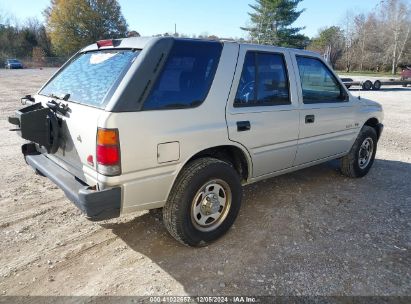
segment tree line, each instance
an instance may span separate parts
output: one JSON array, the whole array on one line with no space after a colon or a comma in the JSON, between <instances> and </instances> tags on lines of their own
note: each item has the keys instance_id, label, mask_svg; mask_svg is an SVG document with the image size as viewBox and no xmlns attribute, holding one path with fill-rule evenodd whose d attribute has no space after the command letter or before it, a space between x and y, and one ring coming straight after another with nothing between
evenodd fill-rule
<instances>
[{"instance_id":1,"label":"tree line","mask_svg":"<svg viewBox=\"0 0 411 304\"><path fill-rule=\"evenodd\" d=\"M249 20L242 29L247 33L247 38L238 40L261 44L308 49L322 54L334 68L347 71L358 70L391 71L394 75L399 67L411 64L411 9L408 0L384 0L368 14L356 14L347 12L340 23L320 30L317 36L311 39L300 32L305 28L292 26L304 11L297 8L303 0L256 0L250 5ZM66 58L82 47L101 39L131 36L139 36L138 32L130 31L117 0L51 0L48 8L43 12L45 24L36 19L30 19L22 25L14 25L0 10L0 60L9 57L32 57L34 61L40 61L44 58L58 56ZM192 37L191 35L165 33L154 36L169 36ZM216 35L200 34L198 38L219 39Z\"/></svg>"},{"instance_id":2,"label":"tree line","mask_svg":"<svg viewBox=\"0 0 411 304\"><path fill-rule=\"evenodd\" d=\"M2 64L6 58L21 58L25 57L42 58L55 55L52 50L51 42L47 34L45 26L36 19L29 19L24 25L20 26L11 25L7 20L3 19L3 24L0 19L0 63Z\"/></svg>"},{"instance_id":3,"label":"tree line","mask_svg":"<svg viewBox=\"0 0 411 304\"><path fill-rule=\"evenodd\" d=\"M102 39L124 37L128 35L139 35L134 31L128 31L128 27L117 0L51 0L49 5L43 13L45 20L44 24L35 18L29 19L22 25L17 25L17 22L13 22L11 17L0 11L0 63L4 62L5 58L32 58L33 61L44 61L45 57L61 57L63 61L81 48L96 41Z\"/></svg>"},{"instance_id":4,"label":"tree line","mask_svg":"<svg viewBox=\"0 0 411 304\"><path fill-rule=\"evenodd\" d=\"M317 37L313 38L308 46L308 49L321 53L327 58L334 68L348 72L355 70L389 71L394 75L399 67L411 66L411 9L408 1L398 0L381 1L374 10L367 14L356 14L349 11L344 15L343 20L340 24L321 29Z\"/></svg>"},{"instance_id":5,"label":"tree line","mask_svg":"<svg viewBox=\"0 0 411 304\"><path fill-rule=\"evenodd\" d=\"M342 21L338 24L321 29L316 37L310 39L299 32L303 29L291 27L304 10L297 10L298 5L303 0L257 0L255 4L250 5L252 12L250 12L250 26L242 28L249 33L251 42L262 44L275 45L287 47L305 48L322 54L334 68L348 72L355 70L386 71L396 74L398 67L411 66L411 9L409 0L382 0L369 14L357 14L347 11L343 17Z\"/></svg>"}]
</instances>

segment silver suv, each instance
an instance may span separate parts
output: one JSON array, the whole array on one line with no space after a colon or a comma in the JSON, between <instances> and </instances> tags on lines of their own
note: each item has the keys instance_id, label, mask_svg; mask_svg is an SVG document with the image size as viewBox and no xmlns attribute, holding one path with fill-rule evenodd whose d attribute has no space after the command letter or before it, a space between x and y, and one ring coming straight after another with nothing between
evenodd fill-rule
<instances>
[{"instance_id":1,"label":"silver suv","mask_svg":"<svg viewBox=\"0 0 411 304\"><path fill-rule=\"evenodd\" d=\"M22 99L27 106L8 119L28 142L21 147L26 161L38 173L47 177L60 187L71 200L92 220L103 220L118 217L123 214L148 209L163 208L164 223L172 236L186 245L199 246L209 243L224 234L234 222L240 209L243 185L335 159L341 159L341 173L351 177L361 177L367 174L373 163L382 127L383 111L378 103L352 97L340 80L318 54L300 50L223 41L166 38L133 38L99 41L81 50L72 58L33 96L27 96Z\"/></svg>"}]
</instances>

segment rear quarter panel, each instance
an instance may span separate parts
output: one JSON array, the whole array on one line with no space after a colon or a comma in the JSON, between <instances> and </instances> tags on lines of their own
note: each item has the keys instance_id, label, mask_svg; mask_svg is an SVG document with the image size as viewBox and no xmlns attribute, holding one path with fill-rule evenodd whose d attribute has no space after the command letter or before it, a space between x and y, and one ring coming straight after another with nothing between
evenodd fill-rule
<instances>
[{"instance_id":1,"label":"rear quarter panel","mask_svg":"<svg viewBox=\"0 0 411 304\"><path fill-rule=\"evenodd\" d=\"M122 176L112 177L99 176L99 181L108 186L123 184L123 213L149 208L162 207L165 202L174 181L184 164L195 154L205 149L216 146L232 144L228 139L225 115L225 109L237 61L238 45L231 43L225 43L214 80L208 95L204 102L199 107L188 109L143 111L118 113L107 113L102 127L119 129L121 153ZM164 163L158 160L158 144L179 142L179 160Z\"/></svg>"}]
</instances>

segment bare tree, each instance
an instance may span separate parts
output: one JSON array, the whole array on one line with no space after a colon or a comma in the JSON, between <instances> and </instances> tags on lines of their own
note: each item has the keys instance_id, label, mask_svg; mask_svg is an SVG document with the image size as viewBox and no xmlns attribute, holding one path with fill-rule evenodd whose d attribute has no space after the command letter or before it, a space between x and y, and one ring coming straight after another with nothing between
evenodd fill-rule
<instances>
[{"instance_id":1,"label":"bare tree","mask_svg":"<svg viewBox=\"0 0 411 304\"><path fill-rule=\"evenodd\" d=\"M312 38L309 49L317 51L328 56L338 69L343 69L348 72L354 69L365 70L389 70L395 75L398 66L410 65L411 61L411 8L409 0L382 0L374 9L373 11L367 14L356 14L352 11L347 11L344 16L338 27L331 27L320 32L319 36ZM343 35L341 40L334 35L328 35L333 28L340 28ZM343 44L339 52L331 52L337 49L338 41Z\"/></svg>"},{"instance_id":2,"label":"bare tree","mask_svg":"<svg viewBox=\"0 0 411 304\"><path fill-rule=\"evenodd\" d=\"M366 46L368 34L367 36L366 23L366 18L364 14L360 14L354 17L355 30L355 34L358 40L358 46L357 44L358 53L357 57L359 62L358 63L359 69L362 70L364 69L364 61Z\"/></svg>"},{"instance_id":3,"label":"bare tree","mask_svg":"<svg viewBox=\"0 0 411 304\"><path fill-rule=\"evenodd\" d=\"M5 9L0 5L0 25L10 26L11 25L17 26L18 25L18 21L17 18L8 11Z\"/></svg>"},{"instance_id":4,"label":"bare tree","mask_svg":"<svg viewBox=\"0 0 411 304\"><path fill-rule=\"evenodd\" d=\"M353 11L349 10L345 13L342 24L342 28L344 33L344 50L345 64L345 68L346 72L350 72L353 64L353 59L355 55L355 51L358 40L356 35L356 31L355 16Z\"/></svg>"},{"instance_id":5,"label":"bare tree","mask_svg":"<svg viewBox=\"0 0 411 304\"><path fill-rule=\"evenodd\" d=\"M390 59L391 65L391 71L394 76L396 74L397 66L403 55L405 48L405 46L410 38L411 19L410 14L410 7L402 0L387 0L381 4L381 17L384 28L385 29L384 34L387 45L386 57Z\"/></svg>"},{"instance_id":6,"label":"bare tree","mask_svg":"<svg viewBox=\"0 0 411 304\"><path fill-rule=\"evenodd\" d=\"M6 18L7 20L6 12L2 6L0 4L0 25L2 25L6 24Z\"/></svg>"}]
</instances>

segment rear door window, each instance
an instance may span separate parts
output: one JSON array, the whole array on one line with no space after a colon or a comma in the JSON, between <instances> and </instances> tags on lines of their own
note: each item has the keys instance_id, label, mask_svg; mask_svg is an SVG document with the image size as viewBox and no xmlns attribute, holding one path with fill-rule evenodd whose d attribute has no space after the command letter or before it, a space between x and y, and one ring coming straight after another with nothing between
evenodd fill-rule
<instances>
[{"instance_id":1,"label":"rear door window","mask_svg":"<svg viewBox=\"0 0 411 304\"><path fill-rule=\"evenodd\" d=\"M238 88L234 105L236 107L259 106L265 106L286 105L291 104L289 96L289 85L286 67L283 55L281 54L257 52L247 52Z\"/></svg>"},{"instance_id":2,"label":"rear door window","mask_svg":"<svg viewBox=\"0 0 411 304\"><path fill-rule=\"evenodd\" d=\"M102 51L83 53L78 56L62 70L41 90L40 95L60 97L69 94L69 101L96 107L103 108L109 100L113 92L129 68L139 51L127 50L106 50Z\"/></svg>"},{"instance_id":3,"label":"rear door window","mask_svg":"<svg viewBox=\"0 0 411 304\"><path fill-rule=\"evenodd\" d=\"M196 107L202 103L207 96L213 80L219 61L222 50L222 45L220 42L204 41L181 41L176 40L174 44L161 73L143 106L143 110L174 109Z\"/></svg>"}]
</instances>

